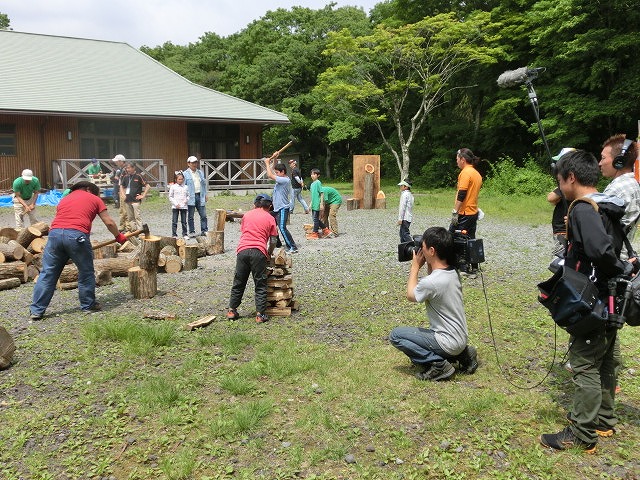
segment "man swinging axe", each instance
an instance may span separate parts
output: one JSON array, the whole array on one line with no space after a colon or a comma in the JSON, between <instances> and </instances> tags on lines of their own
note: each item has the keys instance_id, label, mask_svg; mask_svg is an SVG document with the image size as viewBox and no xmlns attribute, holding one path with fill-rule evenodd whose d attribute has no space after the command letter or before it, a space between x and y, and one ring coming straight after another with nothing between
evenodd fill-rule
<instances>
[{"instance_id":1,"label":"man swinging axe","mask_svg":"<svg viewBox=\"0 0 640 480\"><path fill-rule=\"evenodd\" d=\"M30 307L30 317L33 321L42 319L55 291L56 285L64 266L70 258L78 269L78 291L81 309L86 313L101 310L101 305L95 300L95 277L93 259L93 252L90 240L92 222L98 215L118 243L123 244L128 238L118 230L116 223L107 212L107 208L100 197L100 189L94 183L82 181L73 185L69 194L60 201L56 215L51 224L47 242L43 256L42 269L34 286L32 303Z\"/></svg>"}]
</instances>

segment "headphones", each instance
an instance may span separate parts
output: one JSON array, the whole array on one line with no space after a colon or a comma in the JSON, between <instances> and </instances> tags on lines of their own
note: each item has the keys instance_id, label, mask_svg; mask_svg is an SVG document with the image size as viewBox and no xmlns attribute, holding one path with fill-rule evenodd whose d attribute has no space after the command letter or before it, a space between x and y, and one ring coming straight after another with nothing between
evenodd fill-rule
<instances>
[{"instance_id":1,"label":"headphones","mask_svg":"<svg viewBox=\"0 0 640 480\"><path fill-rule=\"evenodd\" d=\"M613 160L612 165L617 171L624 168L626 164L625 156L630 146L632 145L633 141L629 139L625 139L620 152Z\"/></svg>"}]
</instances>

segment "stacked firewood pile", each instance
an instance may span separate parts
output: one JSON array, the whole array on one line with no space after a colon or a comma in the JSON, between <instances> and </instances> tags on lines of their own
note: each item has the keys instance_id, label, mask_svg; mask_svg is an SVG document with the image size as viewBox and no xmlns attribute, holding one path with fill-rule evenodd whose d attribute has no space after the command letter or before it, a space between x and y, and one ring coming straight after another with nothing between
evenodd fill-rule
<instances>
[{"instance_id":1,"label":"stacked firewood pile","mask_svg":"<svg viewBox=\"0 0 640 480\"><path fill-rule=\"evenodd\" d=\"M267 286L267 294L268 306L266 312L269 316L289 316L292 312L299 309L298 302L294 299L294 295L292 270L292 256L286 252L284 248L281 248L271 256L269 264L267 268L268 275Z\"/></svg>"},{"instance_id":2,"label":"stacked firewood pile","mask_svg":"<svg viewBox=\"0 0 640 480\"><path fill-rule=\"evenodd\" d=\"M48 224L41 222L20 230L9 227L0 228L0 290L14 288L37 277L41 268L41 258L46 242L46 236L49 230Z\"/></svg>"}]
</instances>

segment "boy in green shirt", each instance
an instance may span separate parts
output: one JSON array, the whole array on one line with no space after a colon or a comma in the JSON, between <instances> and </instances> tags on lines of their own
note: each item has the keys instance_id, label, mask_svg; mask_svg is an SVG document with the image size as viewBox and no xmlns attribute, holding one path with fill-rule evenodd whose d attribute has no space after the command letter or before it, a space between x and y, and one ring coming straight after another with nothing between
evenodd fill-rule
<instances>
[{"instance_id":1,"label":"boy in green shirt","mask_svg":"<svg viewBox=\"0 0 640 480\"><path fill-rule=\"evenodd\" d=\"M307 239L316 239L320 238L319 229L322 229L322 235L327 235L331 232L321 220L320 215L320 210L324 208L323 191L322 184L319 179L320 174L320 170L316 168L311 170L310 174L312 181L310 188L311 196L311 207L313 222L313 232L307 235Z\"/></svg>"},{"instance_id":2,"label":"boy in green shirt","mask_svg":"<svg viewBox=\"0 0 640 480\"><path fill-rule=\"evenodd\" d=\"M87 168L86 173L91 176L93 175L97 175L103 172L101 170L101 165L97 159L93 158L91 161L91 163Z\"/></svg>"},{"instance_id":3,"label":"boy in green shirt","mask_svg":"<svg viewBox=\"0 0 640 480\"><path fill-rule=\"evenodd\" d=\"M325 208L324 209L323 222L328 225L330 231L328 235L325 236L328 238L332 238L338 235L338 231L337 212L342 203L342 196L334 187L324 186L322 188Z\"/></svg>"}]
</instances>

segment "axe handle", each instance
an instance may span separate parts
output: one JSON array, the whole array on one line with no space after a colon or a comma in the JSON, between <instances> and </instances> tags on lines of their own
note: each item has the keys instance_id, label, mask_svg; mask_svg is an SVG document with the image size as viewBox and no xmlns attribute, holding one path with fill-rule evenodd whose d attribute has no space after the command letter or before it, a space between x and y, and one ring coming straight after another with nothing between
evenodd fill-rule
<instances>
[{"instance_id":1,"label":"axe handle","mask_svg":"<svg viewBox=\"0 0 640 480\"><path fill-rule=\"evenodd\" d=\"M288 143L279 150L277 152L277 156L278 156L284 151L290 147L294 142L293 141L289 141Z\"/></svg>"},{"instance_id":2,"label":"axe handle","mask_svg":"<svg viewBox=\"0 0 640 480\"><path fill-rule=\"evenodd\" d=\"M114 243L116 242L116 241L115 237L114 239L101 242L98 243L91 247L94 251L95 250ZM126 238L139 235L145 231L141 229L135 231L124 234Z\"/></svg>"}]
</instances>

